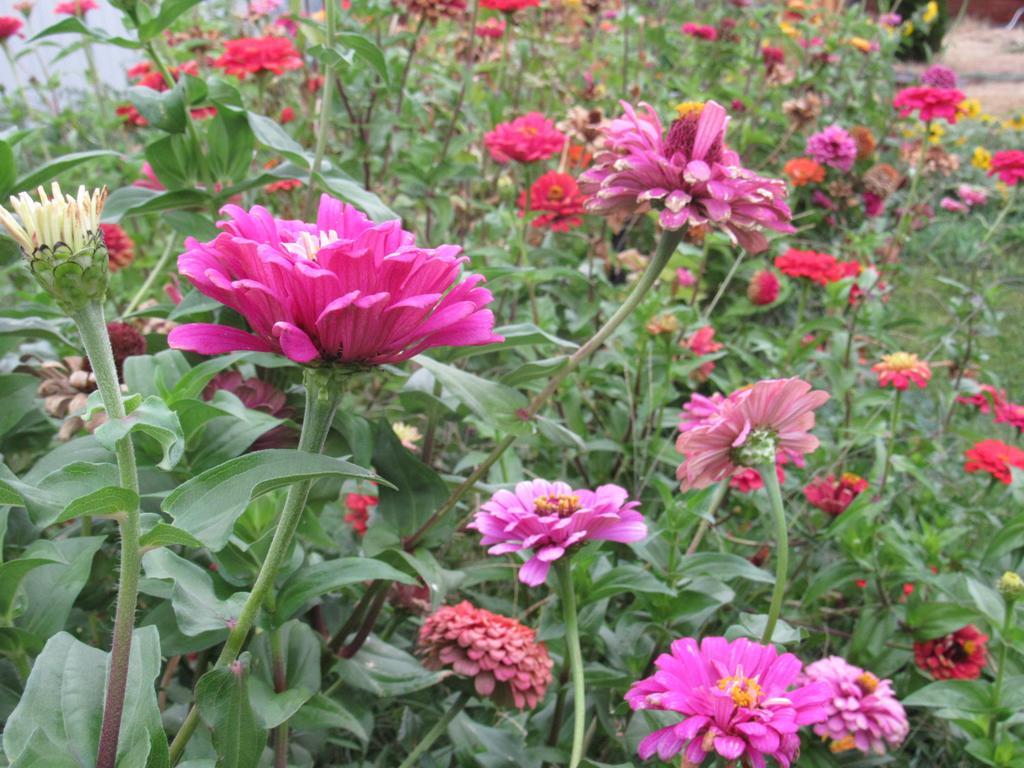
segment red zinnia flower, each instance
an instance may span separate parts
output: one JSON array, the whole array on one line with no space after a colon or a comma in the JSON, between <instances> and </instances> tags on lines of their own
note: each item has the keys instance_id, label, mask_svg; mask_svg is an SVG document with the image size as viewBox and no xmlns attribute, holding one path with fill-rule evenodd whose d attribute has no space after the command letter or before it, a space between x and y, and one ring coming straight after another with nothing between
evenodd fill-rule
<instances>
[{"instance_id":1,"label":"red zinnia flower","mask_svg":"<svg viewBox=\"0 0 1024 768\"><path fill-rule=\"evenodd\" d=\"M506 13L511 13L531 7L538 7L540 4L540 0L480 0L480 7L488 9L500 11Z\"/></svg>"},{"instance_id":2,"label":"red zinnia flower","mask_svg":"<svg viewBox=\"0 0 1024 768\"><path fill-rule=\"evenodd\" d=\"M761 269L753 275L748 286L747 294L750 301L755 304L761 306L773 304L778 298L780 289L779 279L771 269Z\"/></svg>"},{"instance_id":3,"label":"red zinnia flower","mask_svg":"<svg viewBox=\"0 0 1024 768\"><path fill-rule=\"evenodd\" d=\"M914 655L917 666L937 680L955 679L968 680L977 679L986 663L986 645L988 637L971 624L941 638L925 641L914 642Z\"/></svg>"},{"instance_id":4,"label":"red zinnia flower","mask_svg":"<svg viewBox=\"0 0 1024 768\"><path fill-rule=\"evenodd\" d=\"M1024 180L1024 150L1006 150L995 153L992 157L990 169L988 173L989 176L998 174L1000 180L1004 183L1012 186Z\"/></svg>"},{"instance_id":5,"label":"red zinnia flower","mask_svg":"<svg viewBox=\"0 0 1024 768\"><path fill-rule=\"evenodd\" d=\"M555 128L555 124L538 112L531 112L508 123L500 123L490 132L485 135L484 142L493 159L502 165L510 161L530 163L551 157L562 150L567 137Z\"/></svg>"},{"instance_id":6,"label":"red zinnia flower","mask_svg":"<svg viewBox=\"0 0 1024 768\"><path fill-rule=\"evenodd\" d=\"M371 495L349 493L346 497L346 506L349 511L344 517L345 521L349 523L355 532L361 536L367 533L368 527L369 507L378 505L378 497Z\"/></svg>"},{"instance_id":7,"label":"red zinnia flower","mask_svg":"<svg viewBox=\"0 0 1024 768\"><path fill-rule=\"evenodd\" d=\"M134 242L119 224L101 223L100 228L102 232L104 242L108 252L109 271L114 272L131 264L134 258Z\"/></svg>"},{"instance_id":8,"label":"red zinnia flower","mask_svg":"<svg viewBox=\"0 0 1024 768\"><path fill-rule=\"evenodd\" d=\"M267 36L258 38L242 38L226 41L224 53L214 61L214 65L243 80L247 75L268 72L280 75L289 70L302 69L303 61L290 39L279 37Z\"/></svg>"},{"instance_id":9,"label":"red zinnia flower","mask_svg":"<svg viewBox=\"0 0 1024 768\"><path fill-rule=\"evenodd\" d=\"M920 360L916 354L901 352L897 352L892 354L883 356L882 362L878 363L871 368L877 374L879 386L891 386L898 390L906 390L912 382L922 389L926 387L932 375L931 369L927 362Z\"/></svg>"},{"instance_id":10,"label":"red zinnia flower","mask_svg":"<svg viewBox=\"0 0 1024 768\"><path fill-rule=\"evenodd\" d=\"M958 114L958 106L966 97L962 92L956 89L937 88L924 86L913 86L902 90L894 97L893 106L899 111L901 116L905 117L916 111L921 121L928 122L936 118L942 118L952 124L956 122Z\"/></svg>"},{"instance_id":11,"label":"red zinnia flower","mask_svg":"<svg viewBox=\"0 0 1024 768\"><path fill-rule=\"evenodd\" d=\"M67 0L66 2L62 2L55 6L54 12L58 14L73 16L83 18L87 12L99 8L98 4L93 0Z\"/></svg>"},{"instance_id":12,"label":"red zinnia flower","mask_svg":"<svg viewBox=\"0 0 1024 768\"><path fill-rule=\"evenodd\" d=\"M825 180L826 170L820 163L813 159L805 157L798 157L790 160L784 165L783 170L789 177L792 185L798 187L813 183L819 183Z\"/></svg>"},{"instance_id":13,"label":"red zinnia flower","mask_svg":"<svg viewBox=\"0 0 1024 768\"><path fill-rule=\"evenodd\" d=\"M837 259L832 255L808 250L804 251L791 248L775 259L775 267L787 276L795 278L807 278L818 284L823 286L835 281Z\"/></svg>"},{"instance_id":14,"label":"red zinnia flower","mask_svg":"<svg viewBox=\"0 0 1024 768\"><path fill-rule=\"evenodd\" d=\"M987 472L1004 484L1010 484L1012 478L1011 467L1024 470L1024 450L995 439L987 439L979 442L965 452L967 459L964 469L970 473Z\"/></svg>"},{"instance_id":15,"label":"red zinnia flower","mask_svg":"<svg viewBox=\"0 0 1024 768\"><path fill-rule=\"evenodd\" d=\"M808 503L834 517L840 515L852 503L854 499L868 487L868 482L863 478L853 473L843 473L838 480L832 473L826 477L815 480L805 486L803 490Z\"/></svg>"},{"instance_id":16,"label":"red zinnia flower","mask_svg":"<svg viewBox=\"0 0 1024 768\"><path fill-rule=\"evenodd\" d=\"M295 112L293 108L286 106L281 111L279 117L279 121L282 125L287 124L295 120Z\"/></svg>"},{"instance_id":17,"label":"red zinnia flower","mask_svg":"<svg viewBox=\"0 0 1024 768\"><path fill-rule=\"evenodd\" d=\"M682 25L681 30L685 35L709 41L715 41L718 37L718 33L714 26L699 24L691 22L687 22Z\"/></svg>"},{"instance_id":18,"label":"red zinnia flower","mask_svg":"<svg viewBox=\"0 0 1024 768\"><path fill-rule=\"evenodd\" d=\"M6 42L11 37L19 33L23 25L22 20L16 17L10 16L0 16L0 43Z\"/></svg>"},{"instance_id":19,"label":"red zinnia flower","mask_svg":"<svg viewBox=\"0 0 1024 768\"><path fill-rule=\"evenodd\" d=\"M549 228L555 231L566 232L583 224L580 216L584 211L585 196L580 193L576 180L571 175L555 171L548 171L540 177L530 186L530 210L546 212L532 221L532 226L538 228ZM519 197L520 216L525 215L526 201L526 194L524 190Z\"/></svg>"},{"instance_id":20,"label":"red zinnia flower","mask_svg":"<svg viewBox=\"0 0 1024 768\"><path fill-rule=\"evenodd\" d=\"M535 631L513 619L475 607L466 600L456 605L442 607L424 621L418 640L418 652L423 658L423 665L429 669L451 668L456 674L472 678L476 694L490 698L500 705L533 708L543 699L552 678L551 670L553 665L545 645L535 640Z\"/></svg>"}]
</instances>

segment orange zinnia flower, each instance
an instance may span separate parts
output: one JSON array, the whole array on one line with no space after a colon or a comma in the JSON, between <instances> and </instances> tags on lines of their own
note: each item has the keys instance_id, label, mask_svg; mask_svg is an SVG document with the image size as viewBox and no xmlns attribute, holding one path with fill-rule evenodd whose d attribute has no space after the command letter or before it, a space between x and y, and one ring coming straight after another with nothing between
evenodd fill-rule
<instances>
[{"instance_id":1,"label":"orange zinnia flower","mask_svg":"<svg viewBox=\"0 0 1024 768\"><path fill-rule=\"evenodd\" d=\"M786 163L783 170L788 175L793 186L798 187L813 183L819 183L825 180L825 167L811 158L799 157L790 160Z\"/></svg>"}]
</instances>

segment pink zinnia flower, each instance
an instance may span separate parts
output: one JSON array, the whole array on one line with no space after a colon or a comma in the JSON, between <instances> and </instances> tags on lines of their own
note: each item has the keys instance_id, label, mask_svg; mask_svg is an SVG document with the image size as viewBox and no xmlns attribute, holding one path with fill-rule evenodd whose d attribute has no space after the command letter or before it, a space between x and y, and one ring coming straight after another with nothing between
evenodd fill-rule
<instances>
[{"instance_id":1,"label":"pink zinnia flower","mask_svg":"<svg viewBox=\"0 0 1024 768\"><path fill-rule=\"evenodd\" d=\"M500 705L533 709L542 700L552 679L552 663L545 645L535 640L535 631L514 619L489 612L464 601L454 606L443 606L425 620L419 634L417 649L426 668L435 670L450 667L456 675L472 678L476 695L490 698Z\"/></svg>"},{"instance_id":2,"label":"pink zinnia flower","mask_svg":"<svg viewBox=\"0 0 1024 768\"><path fill-rule=\"evenodd\" d=\"M715 353L725 347L722 343L714 341L715 331L713 327L709 325L701 327L681 342L681 346L699 357ZM705 381L714 370L716 366L715 361L707 361L694 371L693 376L699 381Z\"/></svg>"},{"instance_id":3,"label":"pink zinnia flower","mask_svg":"<svg viewBox=\"0 0 1024 768\"><path fill-rule=\"evenodd\" d=\"M986 190L980 187L973 186L966 184L960 184L957 188L957 194L963 202L970 206L983 205L987 202L988 194Z\"/></svg>"},{"instance_id":4,"label":"pink zinnia flower","mask_svg":"<svg viewBox=\"0 0 1024 768\"><path fill-rule=\"evenodd\" d=\"M960 91L955 89L937 88L922 86L912 86L902 90L894 97L893 104L903 118L914 112L918 112L919 119L926 123L937 118L942 118L951 124L956 123L958 115L958 106L967 97Z\"/></svg>"},{"instance_id":5,"label":"pink zinnia flower","mask_svg":"<svg viewBox=\"0 0 1024 768\"><path fill-rule=\"evenodd\" d=\"M993 154L988 176L997 175L1003 183L1013 186L1024 180L1024 150L1005 150Z\"/></svg>"},{"instance_id":6,"label":"pink zinnia flower","mask_svg":"<svg viewBox=\"0 0 1024 768\"><path fill-rule=\"evenodd\" d=\"M843 513L849 506L869 485L865 479L853 473L845 472L837 479L832 473L826 477L815 480L805 486L803 491L808 503L834 517Z\"/></svg>"},{"instance_id":7,"label":"pink zinnia flower","mask_svg":"<svg viewBox=\"0 0 1024 768\"><path fill-rule=\"evenodd\" d=\"M866 754L884 755L888 747L900 746L909 733L909 725L904 708L896 697L890 680L879 678L837 656L830 656L806 666L800 680L805 683L825 682L830 688L830 697L826 705L828 719L813 726L814 733L830 741L830 750L835 753L856 749Z\"/></svg>"},{"instance_id":8,"label":"pink zinnia flower","mask_svg":"<svg viewBox=\"0 0 1024 768\"><path fill-rule=\"evenodd\" d=\"M189 237L178 261L179 270L204 294L239 312L248 321L254 333L227 326L201 323L178 326L169 335L170 346L203 354L218 354L240 350L274 352L300 363L326 363L361 366L400 362L432 347L488 344L504 340L493 333L494 316L486 307L492 299L478 274L459 275L466 260L458 246L444 245L432 250L416 246L414 234L404 231L398 220L375 224L355 208L323 194L316 223L278 219L258 205L247 212L231 204L222 209L230 218L217 224L225 231L206 244Z\"/></svg>"},{"instance_id":9,"label":"pink zinnia flower","mask_svg":"<svg viewBox=\"0 0 1024 768\"><path fill-rule=\"evenodd\" d=\"M477 36L495 39L500 38L505 34L507 24L505 19L500 17L492 17L477 25L475 29Z\"/></svg>"},{"instance_id":10,"label":"pink zinnia flower","mask_svg":"<svg viewBox=\"0 0 1024 768\"><path fill-rule=\"evenodd\" d=\"M969 211L969 207L964 203L947 196L945 196L940 201L939 205L944 210L955 213L966 213Z\"/></svg>"},{"instance_id":11,"label":"pink zinnia flower","mask_svg":"<svg viewBox=\"0 0 1024 768\"><path fill-rule=\"evenodd\" d=\"M481 545L490 546L489 554L496 555L529 550L532 556L519 570L519 581L532 586L540 585L546 580L551 563L566 555L572 547L593 540L627 543L643 540L647 534L647 527L641 514L635 510L639 502L627 501L628 493L624 488L611 484L598 487L596 491L574 490L564 483L538 479L518 483L514 491L500 490L481 507L468 527L482 533Z\"/></svg>"},{"instance_id":12,"label":"pink zinnia flower","mask_svg":"<svg viewBox=\"0 0 1024 768\"><path fill-rule=\"evenodd\" d=\"M946 66L939 64L934 64L926 69L921 76L921 81L923 85L941 89L955 89L957 86L957 76L954 70Z\"/></svg>"},{"instance_id":13,"label":"pink zinnia flower","mask_svg":"<svg viewBox=\"0 0 1024 768\"><path fill-rule=\"evenodd\" d=\"M883 213L885 205L885 199L882 197L870 191L864 191L862 194L862 200L865 216L871 218L877 217Z\"/></svg>"},{"instance_id":14,"label":"pink zinnia flower","mask_svg":"<svg viewBox=\"0 0 1024 768\"><path fill-rule=\"evenodd\" d=\"M994 423L1006 423L1020 430L1024 430L1024 405L1009 402L1005 402L996 405Z\"/></svg>"},{"instance_id":15,"label":"pink zinnia flower","mask_svg":"<svg viewBox=\"0 0 1024 768\"><path fill-rule=\"evenodd\" d=\"M750 301L756 305L763 306L772 304L778 299L780 288L779 278L769 269L761 269L752 276L748 286L747 295Z\"/></svg>"},{"instance_id":16,"label":"pink zinnia flower","mask_svg":"<svg viewBox=\"0 0 1024 768\"><path fill-rule=\"evenodd\" d=\"M689 401L683 405L683 411L680 415L681 420L678 429L683 433L706 425L718 417L725 398L721 393L713 393L710 397L697 393L693 393Z\"/></svg>"},{"instance_id":17,"label":"pink zinnia flower","mask_svg":"<svg viewBox=\"0 0 1024 768\"><path fill-rule=\"evenodd\" d=\"M767 756L787 768L794 762L800 750L799 727L825 721L830 690L827 683L816 682L794 688L802 665L793 654L778 655L775 648L741 638L730 642L722 637L707 637L698 644L692 637L674 641L670 654L662 654L656 661L657 673L635 683L624 698L634 710L657 710L677 713L683 717L678 723L653 732L641 741L637 752L643 760L655 755L667 762L685 748L684 765L698 767L713 752L728 762L737 761L755 768L765 768Z\"/></svg>"},{"instance_id":18,"label":"pink zinnia flower","mask_svg":"<svg viewBox=\"0 0 1024 768\"><path fill-rule=\"evenodd\" d=\"M270 72L280 76L286 71L300 69L304 66L302 57L289 38L271 36L255 38L242 38L226 41L224 51L214 62L214 66L221 68L227 73L244 80L248 75Z\"/></svg>"},{"instance_id":19,"label":"pink zinnia flower","mask_svg":"<svg viewBox=\"0 0 1024 768\"><path fill-rule=\"evenodd\" d=\"M811 389L811 385L798 378L759 381L750 387L733 393L724 401L718 414L704 425L682 433L677 440L675 449L686 457L676 472L683 489L702 488L731 476L738 469L772 461L778 452L783 451L794 458L817 449L820 441L809 432L815 425L815 410L830 398L827 392Z\"/></svg>"},{"instance_id":20,"label":"pink zinnia flower","mask_svg":"<svg viewBox=\"0 0 1024 768\"><path fill-rule=\"evenodd\" d=\"M492 157L496 162L503 164L513 161L523 163L531 163L551 157L561 152L568 137L556 129L554 122L538 112L531 112L508 123L500 123L490 132L485 135L484 142Z\"/></svg>"},{"instance_id":21,"label":"pink zinnia flower","mask_svg":"<svg viewBox=\"0 0 1024 768\"><path fill-rule=\"evenodd\" d=\"M655 205L660 209L659 220L664 229L673 230L707 224L718 227L743 248L756 253L768 247L761 228L784 232L795 231L790 223L791 212L785 201L788 192L783 181L761 177L742 166L739 156L725 146L724 139L728 120L724 108L712 101L688 109L664 132L657 114L649 104L642 104L639 112L623 101L625 115L604 125L604 146L596 155L593 166L580 177L582 191L592 196L586 205L590 211L604 215L639 213Z\"/></svg>"},{"instance_id":22,"label":"pink zinnia flower","mask_svg":"<svg viewBox=\"0 0 1024 768\"><path fill-rule=\"evenodd\" d=\"M687 22L681 25L681 31L686 35L708 41L715 41L718 37L718 33L714 26L700 24L692 22Z\"/></svg>"},{"instance_id":23,"label":"pink zinnia flower","mask_svg":"<svg viewBox=\"0 0 1024 768\"><path fill-rule=\"evenodd\" d=\"M805 152L815 160L826 165L842 171L850 171L857 157L857 144L853 137L843 128L837 124L833 124L821 131L812 135L807 139Z\"/></svg>"},{"instance_id":24,"label":"pink zinnia flower","mask_svg":"<svg viewBox=\"0 0 1024 768\"><path fill-rule=\"evenodd\" d=\"M916 354L903 352L897 352L892 354L883 356L882 361L874 365L871 370L877 374L879 385L883 387L890 386L898 390L906 390L912 382L923 390L930 380L932 373L930 367L926 361L920 360Z\"/></svg>"},{"instance_id":25,"label":"pink zinnia flower","mask_svg":"<svg viewBox=\"0 0 1024 768\"><path fill-rule=\"evenodd\" d=\"M1005 390L1000 390L988 384L981 384L978 391L973 394L957 396L956 402L977 407L980 412L987 415L993 407L997 407L1006 401L1006 394Z\"/></svg>"},{"instance_id":26,"label":"pink zinnia flower","mask_svg":"<svg viewBox=\"0 0 1024 768\"><path fill-rule=\"evenodd\" d=\"M23 21L17 17L9 16L0 16L0 44L4 43L10 38L18 34L23 26Z\"/></svg>"},{"instance_id":27,"label":"pink zinnia flower","mask_svg":"<svg viewBox=\"0 0 1024 768\"><path fill-rule=\"evenodd\" d=\"M87 12L100 8L94 0L68 0L57 4L54 8L54 12L58 14L78 17L83 19Z\"/></svg>"},{"instance_id":28,"label":"pink zinnia flower","mask_svg":"<svg viewBox=\"0 0 1024 768\"><path fill-rule=\"evenodd\" d=\"M696 277L688 268L677 268L676 271L677 285L680 287L692 287L696 282Z\"/></svg>"},{"instance_id":29,"label":"pink zinnia flower","mask_svg":"<svg viewBox=\"0 0 1024 768\"><path fill-rule=\"evenodd\" d=\"M540 5L540 0L480 0L480 7L488 9L500 11L509 14L531 7L536 7Z\"/></svg>"}]
</instances>

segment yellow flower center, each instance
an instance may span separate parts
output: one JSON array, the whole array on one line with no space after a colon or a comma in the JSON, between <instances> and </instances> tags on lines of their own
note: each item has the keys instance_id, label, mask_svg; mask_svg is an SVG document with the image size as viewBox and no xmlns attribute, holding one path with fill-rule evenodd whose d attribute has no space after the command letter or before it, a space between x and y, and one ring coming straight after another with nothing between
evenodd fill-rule
<instances>
[{"instance_id":1,"label":"yellow flower center","mask_svg":"<svg viewBox=\"0 0 1024 768\"><path fill-rule=\"evenodd\" d=\"M865 693L873 693L877 688L879 684L879 679L869 672L865 672L856 679L858 685Z\"/></svg>"},{"instance_id":2,"label":"yellow flower center","mask_svg":"<svg viewBox=\"0 0 1024 768\"><path fill-rule=\"evenodd\" d=\"M971 655L975 653L976 647L976 642L969 640L961 644L964 650L967 655Z\"/></svg>"},{"instance_id":3,"label":"yellow flower center","mask_svg":"<svg viewBox=\"0 0 1024 768\"><path fill-rule=\"evenodd\" d=\"M547 515L554 514L560 517L566 517L578 511L581 507L579 497L575 495L563 494L552 494L552 495L535 499L534 504L536 513Z\"/></svg>"},{"instance_id":4,"label":"yellow flower center","mask_svg":"<svg viewBox=\"0 0 1024 768\"><path fill-rule=\"evenodd\" d=\"M858 483L863 479L858 475L851 472L844 472L841 477L841 481L847 484L852 485Z\"/></svg>"},{"instance_id":5,"label":"yellow flower center","mask_svg":"<svg viewBox=\"0 0 1024 768\"><path fill-rule=\"evenodd\" d=\"M675 108L679 117L681 118L691 114L698 115L701 113L704 107L704 102L696 101L687 101L677 104Z\"/></svg>"},{"instance_id":6,"label":"yellow flower center","mask_svg":"<svg viewBox=\"0 0 1024 768\"><path fill-rule=\"evenodd\" d=\"M832 753L838 753L847 751L856 748L855 739L851 734L841 739L836 740L831 743L829 748Z\"/></svg>"},{"instance_id":7,"label":"yellow flower center","mask_svg":"<svg viewBox=\"0 0 1024 768\"><path fill-rule=\"evenodd\" d=\"M555 200L560 200L564 198L565 194L563 189L560 185L554 184L549 187L548 192L548 199Z\"/></svg>"},{"instance_id":8,"label":"yellow flower center","mask_svg":"<svg viewBox=\"0 0 1024 768\"><path fill-rule=\"evenodd\" d=\"M719 680L717 685L720 690L728 692L735 704L740 707L752 708L757 705L762 696L762 689L755 679L745 677L740 674L726 677Z\"/></svg>"},{"instance_id":9,"label":"yellow flower center","mask_svg":"<svg viewBox=\"0 0 1024 768\"><path fill-rule=\"evenodd\" d=\"M889 355L883 356L883 360L887 369L891 371L904 371L914 369L920 364L916 354L902 352L898 352Z\"/></svg>"}]
</instances>

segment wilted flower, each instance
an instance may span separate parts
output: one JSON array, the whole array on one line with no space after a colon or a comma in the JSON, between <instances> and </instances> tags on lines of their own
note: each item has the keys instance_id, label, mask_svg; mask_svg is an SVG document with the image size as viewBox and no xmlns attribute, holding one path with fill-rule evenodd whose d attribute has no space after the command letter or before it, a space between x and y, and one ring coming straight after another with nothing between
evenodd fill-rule
<instances>
[{"instance_id":1,"label":"wilted flower","mask_svg":"<svg viewBox=\"0 0 1024 768\"><path fill-rule=\"evenodd\" d=\"M426 619L420 630L417 649L428 669L450 668L458 675L472 678L477 695L489 697L499 705L533 709L542 701L552 678L551 670L553 665L544 644L535 640L535 631L513 619L475 607L466 600L454 606L444 606Z\"/></svg>"},{"instance_id":2,"label":"wilted flower","mask_svg":"<svg viewBox=\"0 0 1024 768\"><path fill-rule=\"evenodd\" d=\"M37 389L37 396L42 399L44 410L48 415L63 421L56 437L62 442L68 441L84 428L91 433L108 419L104 411L98 411L86 422L84 415L89 395L97 389L95 376L85 363L85 358L78 356L69 356L59 360L47 360L31 372L42 380Z\"/></svg>"},{"instance_id":3,"label":"wilted flower","mask_svg":"<svg viewBox=\"0 0 1024 768\"><path fill-rule=\"evenodd\" d=\"M653 335L668 335L676 333L680 327L680 323L677 317L670 313L664 313L655 316L647 323L645 327L648 332Z\"/></svg>"},{"instance_id":4,"label":"wilted flower","mask_svg":"<svg viewBox=\"0 0 1024 768\"><path fill-rule=\"evenodd\" d=\"M902 90L894 97L893 104L903 118L917 111L920 121L927 122L937 118L941 118L952 124L956 122L958 115L958 106L964 100L965 96L961 91L955 89L920 86L912 86Z\"/></svg>"},{"instance_id":5,"label":"wilted flower","mask_svg":"<svg viewBox=\"0 0 1024 768\"><path fill-rule=\"evenodd\" d=\"M779 279L771 269L760 269L751 278L748 286L747 295L752 304L762 306L773 304L778 298L780 290Z\"/></svg>"},{"instance_id":6,"label":"wilted flower","mask_svg":"<svg viewBox=\"0 0 1024 768\"><path fill-rule=\"evenodd\" d=\"M222 209L230 218L218 224L225 231L207 244L188 237L185 252L179 258L179 270L203 293L244 315L255 333L223 325L191 324L176 327L168 337L171 347L207 354L246 350L281 353L295 362L362 366L401 362L431 347L482 345L503 340L493 333L493 315L486 307L493 298L477 274L459 275L465 261L458 246L443 245L435 249L420 248L397 220L375 224L354 208L324 194L315 224L275 218L259 205L247 212L231 204Z\"/></svg>"},{"instance_id":7,"label":"wilted flower","mask_svg":"<svg viewBox=\"0 0 1024 768\"><path fill-rule=\"evenodd\" d=\"M281 76L285 71L301 69L304 65L300 54L288 38L272 36L255 38L242 38L225 41L224 52L213 62L216 67L221 68L228 74L244 79L249 75L270 72Z\"/></svg>"},{"instance_id":8,"label":"wilted flower","mask_svg":"<svg viewBox=\"0 0 1024 768\"><path fill-rule=\"evenodd\" d=\"M898 390L906 390L912 382L922 389L926 387L932 375L930 367L926 361L920 360L916 354L904 352L898 352L884 356L881 361L872 367L872 371L877 374L879 386L891 386Z\"/></svg>"},{"instance_id":9,"label":"wilted flower","mask_svg":"<svg viewBox=\"0 0 1024 768\"><path fill-rule=\"evenodd\" d=\"M808 503L834 517L843 513L849 506L869 485L865 479L853 473L844 472L838 479L832 474L811 482L804 487L803 491Z\"/></svg>"},{"instance_id":10,"label":"wilted flower","mask_svg":"<svg viewBox=\"0 0 1024 768\"><path fill-rule=\"evenodd\" d=\"M538 479L517 483L514 493L501 489L487 502L481 506L468 528L478 531L482 536L481 545L490 547L489 554L498 555L528 550L532 557L519 569L519 581L532 586L540 585L546 580L551 563L567 555L574 546L593 540L627 543L641 540L647 536L647 527L641 514L635 510L640 502L627 501L628 493L624 488L610 484L598 487L596 491L581 489L575 490L563 482L553 482Z\"/></svg>"},{"instance_id":11,"label":"wilted flower","mask_svg":"<svg viewBox=\"0 0 1024 768\"><path fill-rule=\"evenodd\" d=\"M815 92L808 92L802 96L784 101L782 105L783 112L788 116L794 129L798 130L816 122L821 113L822 105L821 99Z\"/></svg>"},{"instance_id":12,"label":"wilted flower","mask_svg":"<svg viewBox=\"0 0 1024 768\"><path fill-rule=\"evenodd\" d=\"M1008 185L1013 186L1024 180L1024 150L1005 150L996 153L992 156L988 172L988 176L997 175L1002 182Z\"/></svg>"},{"instance_id":13,"label":"wilted flower","mask_svg":"<svg viewBox=\"0 0 1024 768\"><path fill-rule=\"evenodd\" d=\"M106 290L109 260L99 222L107 195L106 187L89 193L80 186L76 197L62 193L59 184L53 182L49 198L43 187L38 188L38 203L25 192L10 198L10 204L20 222L0 205L0 223L20 247L37 282L68 312L78 311L90 301L102 300Z\"/></svg>"},{"instance_id":14,"label":"wilted flower","mask_svg":"<svg viewBox=\"0 0 1024 768\"><path fill-rule=\"evenodd\" d=\"M800 680L805 683L824 682L829 686L831 694L826 706L828 717L825 721L815 724L813 728L815 734L830 741L830 750L835 753L856 749L866 754L884 755L888 748L899 746L909 734L909 725L904 708L896 697L890 680L878 678L871 673L849 663L839 656L830 656L806 666Z\"/></svg>"},{"instance_id":15,"label":"wilted flower","mask_svg":"<svg viewBox=\"0 0 1024 768\"><path fill-rule=\"evenodd\" d=\"M726 148L724 140L728 119L724 109L714 101L694 105L665 132L653 107L643 103L639 112L623 101L624 116L609 122L604 131L604 148L595 157L594 163L579 179L583 193L591 195L586 205L589 211L604 215L640 213L656 205L662 227L673 230L707 224L719 228L743 248L756 252L768 246L761 228L784 232L792 232L784 182L759 176L742 166L738 154Z\"/></svg>"},{"instance_id":16,"label":"wilted flower","mask_svg":"<svg viewBox=\"0 0 1024 768\"><path fill-rule=\"evenodd\" d=\"M542 215L533 219L531 226L538 228L547 228L557 232L566 232L583 224L581 216L584 212L585 198L580 192L576 181L571 175L552 170L542 175L531 185L529 202L531 211L543 211ZM526 204L526 194L524 190L519 197L520 216L524 215Z\"/></svg>"},{"instance_id":17,"label":"wilted flower","mask_svg":"<svg viewBox=\"0 0 1024 768\"><path fill-rule=\"evenodd\" d=\"M866 171L862 179L866 189L884 199L888 197L898 189L901 181L901 175L892 165L885 163L878 163Z\"/></svg>"},{"instance_id":18,"label":"wilted flower","mask_svg":"<svg viewBox=\"0 0 1024 768\"><path fill-rule=\"evenodd\" d=\"M548 158L561 152L567 137L556 129L554 123L539 112L532 112L506 123L500 123L490 132L485 135L484 142L492 157L496 162L503 164L513 161L523 163L531 163Z\"/></svg>"},{"instance_id":19,"label":"wilted flower","mask_svg":"<svg viewBox=\"0 0 1024 768\"><path fill-rule=\"evenodd\" d=\"M862 160L868 158L874 154L876 147L876 140L872 131L867 126L859 125L850 129L850 134L854 140L857 148L857 159Z\"/></svg>"},{"instance_id":20,"label":"wilted flower","mask_svg":"<svg viewBox=\"0 0 1024 768\"><path fill-rule=\"evenodd\" d=\"M419 15L431 21L436 21L442 18L458 18L466 12L466 0L401 0L408 12Z\"/></svg>"},{"instance_id":21,"label":"wilted flower","mask_svg":"<svg viewBox=\"0 0 1024 768\"><path fill-rule=\"evenodd\" d=\"M799 457L818 448L819 440L809 433L815 422L815 410L829 398L828 392L811 389L811 385L799 378L761 380L750 387L734 392L724 400L718 413L703 425L681 433L676 443L676 450L685 457L676 474L684 490L702 488L731 476L738 468L753 467L775 461L777 453L783 452L792 457Z\"/></svg>"},{"instance_id":22,"label":"wilted flower","mask_svg":"<svg viewBox=\"0 0 1024 768\"><path fill-rule=\"evenodd\" d=\"M711 753L731 762L739 760L745 765L764 767L767 755L783 766L791 766L800 749L799 727L825 721L830 687L822 681L794 687L802 664L793 654L778 655L774 647L741 638L730 642L722 637L706 637L698 644L693 637L673 641L670 654L662 654L655 662L657 673L635 683L625 697L632 709L669 711L680 714L680 722L651 733L640 742L638 753L643 760L655 755L667 762L685 748L684 766L700 766Z\"/></svg>"},{"instance_id":23,"label":"wilted flower","mask_svg":"<svg viewBox=\"0 0 1024 768\"><path fill-rule=\"evenodd\" d=\"M805 150L814 160L842 171L850 171L857 157L857 144L849 133L843 128L837 124L833 124L819 132L811 135L807 140Z\"/></svg>"},{"instance_id":24,"label":"wilted flower","mask_svg":"<svg viewBox=\"0 0 1024 768\"><path fill-rule=\"evenodd\" d=\"M238 371L226 371L216 375L205 387L203 394L204 400L211 400L218 391L226 391L236 396L247 409L256 410L279 419L290 419L294 414L293 408L288 407L286 394L271 384L255 377L245 378ZM255 451L267 449L296 447L298 440L298 435L295 429L285 424L280 424L262 434L249 446L248 451Z\"/></svg>"},{"instance_id":25,"label":"wilted flower","mask_svg":"<svg viewBox=\"0 0 1024 768\"><path fill-rule=\"evenodd\" d=\"M972 623L960 629L937 639L914 642L914 656L916 665L937 680L957 679L962 680L977 679L986 663L986 646L988 636L980 632Z\"/></svg>"},{"instance_id":26,"label":"wilted flower","mask_svg":"<svg viewBox=\"0 0 1024 768\"><path fill-rule=\"evenodd\" d=\"M1024 450L995 439L986 439L977 443L965 452L967 459L964 469L969 473L987 472L995 479L1007 485L1011 483L1012 479L1011 466L1024 470Z\"/></svg>"}]
</instances>

